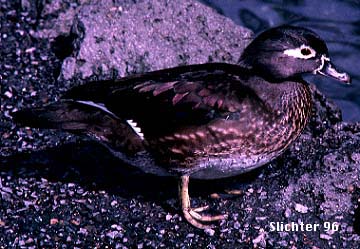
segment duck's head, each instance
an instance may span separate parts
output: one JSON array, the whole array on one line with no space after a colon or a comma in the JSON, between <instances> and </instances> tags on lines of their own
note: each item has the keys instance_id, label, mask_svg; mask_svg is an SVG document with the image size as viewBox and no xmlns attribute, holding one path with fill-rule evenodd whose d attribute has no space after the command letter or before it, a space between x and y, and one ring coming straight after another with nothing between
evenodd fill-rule
<instances>
[{"instance_id":1,"label":"duck's head","mask_svg":"<svg viewBox=\"0 0 360 249\"><path fill-rule=\"evenodd\" d=\"M303 73L310 73L323 75L331 77L346 83L350 83L351 79L347 73L338 71L331 62L325 42L316 34L311 30L299 27L285 25L270 29L262 33L254 39L244 51L240 59L239 63L253 70L258 74L270 80L279 81L290 78L296 77Z\"/></svg>"}]
</instances>

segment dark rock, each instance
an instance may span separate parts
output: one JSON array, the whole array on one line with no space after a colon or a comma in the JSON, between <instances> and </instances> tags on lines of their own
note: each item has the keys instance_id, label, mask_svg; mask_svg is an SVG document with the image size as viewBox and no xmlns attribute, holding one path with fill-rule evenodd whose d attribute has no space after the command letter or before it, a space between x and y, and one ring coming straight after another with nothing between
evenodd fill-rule
<instances>
[{"instance_id":1,"label":"dark rock","mask_svg":"<svg viewBox=\"0 0 360 249\"><path fill-rule=\"evenodd\" d=\"M177 66L179 65L203 63L211 61L225 61L235 63L238 59L243 49L249 42L252 34L249 30L235 25L231 20L219 15L212 9L194 1L160 1L141 1L137 3L113 3L101 1L96 1L92 4L82 6L77 12L72 29L72 33L76 38L74 42L76 48L72 56L65 59L62 68L61 78L67 79L76 78L87 78L94 75L104 77L121 76Z\"/></svg>"},{"instance_id":2,"label":"dark rock","mask_svg":"<svg viewBox=\"0 0 360 249\"><path fill-rule=\"evenodd\" d=\"M40 1L42 0L35 1L33 0L30 2L44 2L40 5L41 9L39 8L36 10L39 14L40 22L36 30L33 35L37 38L48 39L51 41L56 38L60 36L68 36L71 32L71 28L73 24L74 18L79 9L82 5L78 1L66 0Z\"/></svg>"},{"instance_id":3,"label":"dark rock","mask_svg":"<svg viewBox=\"0 0 360 249\"><path fill-rule=\"evenodd\" d=\"M246 175L215 181L192 181L191 193L195 207L210 203L215 212L228 212L230 218L213 229L204 232L192 227L183 220L178 203L175 179L147 175L123 164L97 143L65 133L15 127L8 113L20 108L44 104L55 99L81 77L110 77L115 69L118 76L184 64L211 61L236 62L251 33L196 2L163 0L150 3L143 1L116 1L102 5L96 1L84 5L62 1L51 1L38 10L38 27L33 31L35 21L32 16L24 18L24 14L13 10L10 1L2 2L5 15L0 15L7 36L2 41L6 48L1 52L0 75L2 80L0 124L0 235L0 247L28 246L59 247L66 245L83 248L92 247L208 247L212 248L269 247L325 248L329 247L358 248L360 244L359 212L360 184L360 123L343 123L339 109L312 85L314 104L313 116L300 138L279 158L266 166ZM270 232L270 222L320 224L320 230L313 232ZM243 194L237 198L227 195L222 199L213 200L207 197L211 192L239 188ZM72 81L56 81L56 71L60 71L59 60L54 54L54 45L58 57L70 55L62 64L61 79L68 78ZM59 44L66 42L73 44L72 48L65 53ZM326 231L324 223L329 222L336 230Z\"/></svg>"}]
</instances>

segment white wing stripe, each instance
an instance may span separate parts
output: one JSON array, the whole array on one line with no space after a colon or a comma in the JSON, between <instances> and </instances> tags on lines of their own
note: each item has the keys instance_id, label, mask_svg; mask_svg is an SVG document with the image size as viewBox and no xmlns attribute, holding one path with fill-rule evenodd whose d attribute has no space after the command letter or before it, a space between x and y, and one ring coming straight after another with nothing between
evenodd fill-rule
<instances>
[{"instance_id":1,"label":"white wing stripe","mask_svg":"<svg viewBox=\"0 0 360 249\"><path fill-rule=\"evenodd\" d=\"M139 137L143 140L144 140L144 135L141 130L141 128L137 126L137 123L132 120L126 120L127 122Z\"/></svg>"},{"instance_id":2,"label":"white wing stripe","mask_svg":"<svg viewBox=\"0 0 360 249\"><path fill-rule=\"evenodd\" d=\"M102 110L107 113L112 115L116 117L116 115L106 108L104 104L100 103L95 103L92 101L76 101L76 102L87 105L95 107Z\"/></svg>"},{"instance_id":3,"label":"white wing stripe","mask_svg":"<svg viewBox=\"0 0 360 249\"><path fill-rule=\"evenodd\" d=\"M103 111L117 118L118 118L116 115L106 108L104 104L100 103L95 103L92 101L79 101L81 100L77 101L76 102L94 107L95 107L102 110ZM126 120L127 122L130 126L141 139L144 140L144 135L142 132L140 127L138 127L137 123L132 120Z\"/></svg>"}]
</instances>

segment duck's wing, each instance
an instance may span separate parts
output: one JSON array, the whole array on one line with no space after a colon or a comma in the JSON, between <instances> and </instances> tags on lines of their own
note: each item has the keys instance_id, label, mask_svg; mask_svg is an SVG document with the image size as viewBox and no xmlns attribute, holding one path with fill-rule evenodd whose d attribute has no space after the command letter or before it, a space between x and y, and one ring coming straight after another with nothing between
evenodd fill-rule
<instances>
[{"instance_id":1,"label":"duck's wing","mask_svg":"<svg viewBox=\"0 0 360 249\"><path fill-rule=\"evenodd\" d=\"M103 105L112 113L122 119L129 120L138 124L138 128L149 136L155 136L176 130L183 127L205 124L217 118L224 118L230 114L241 111L245 100L248 104L253 103L261 107L262 103L254 92L248 87L242 83L244 79L242 75L243 69L238 66L219 63L195 65L163 70L139 76L123 79L118 81L96 82L80 86L69 91L64 98L80 101L90 101Z\"/></svg>"}]
</instances>

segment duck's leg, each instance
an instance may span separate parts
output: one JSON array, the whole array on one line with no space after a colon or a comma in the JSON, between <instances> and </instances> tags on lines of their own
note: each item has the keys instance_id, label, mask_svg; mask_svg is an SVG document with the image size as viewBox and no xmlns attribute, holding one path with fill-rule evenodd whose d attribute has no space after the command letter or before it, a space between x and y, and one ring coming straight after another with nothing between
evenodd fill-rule
<instances>
[{"instance_id":1,"label":"duck's leg","mask_svg":"<svg viewBox=\"0 0 360 249\"><path fill-rule=\"evenodd\" d=\"M179 192L182 209L185 218L189 223L198 228L203 229L209 228L212 226L210 225L203 224L203 222L211 222L224 219L228 216L224 215L215 215L217 216L203 215L199 213L209 208L207 206L196 208L191 208L190 199L188 190L189 182L189 176L184 175L186 176L181 176L179 183Z\"/></svg>"}]
</instances>

